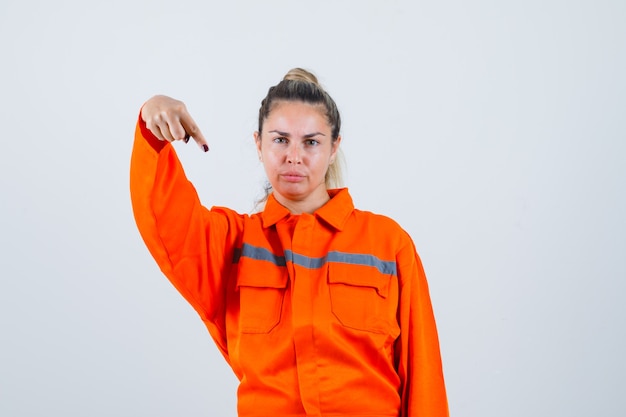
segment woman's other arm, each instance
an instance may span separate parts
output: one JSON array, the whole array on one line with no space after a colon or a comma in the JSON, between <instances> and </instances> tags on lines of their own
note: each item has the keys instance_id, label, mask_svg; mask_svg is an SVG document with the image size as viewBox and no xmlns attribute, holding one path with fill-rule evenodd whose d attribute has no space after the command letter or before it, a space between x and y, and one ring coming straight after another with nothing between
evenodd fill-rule
<instances>
[{"instance_id":1,"label":"woman's other arm","mask_svg":"<svg viewBox=\"0 0 626 417\"><path fill-rule=\"evenodd\" d=\"M420 259L411 240L407 234L407 242L398 255L398 273L401 291L399 311L401 334L396 344L396 358L398 369L402 382L402 408L401 417L417 417L421 416L444 417L449 416L446 392L437 330L429 293L428 285Z\"/></svg>"}]
</instances>

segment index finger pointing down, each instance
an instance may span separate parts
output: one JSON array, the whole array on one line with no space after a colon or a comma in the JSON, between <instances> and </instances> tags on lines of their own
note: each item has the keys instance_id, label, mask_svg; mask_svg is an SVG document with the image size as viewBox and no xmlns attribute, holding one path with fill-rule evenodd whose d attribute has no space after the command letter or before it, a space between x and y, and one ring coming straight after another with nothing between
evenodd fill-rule
<instances>
[{"instance_id":1,"label":"index finger pointing down","mask_svg":"<svg viewBox=\"0 0 626 417\"><path fill-rule=\"evenodd\" d=\"M206 153L209 149L208 144L205 138L197 125L191 117L181 118L181 123L185 129L186 134L185 138L187 142L189 137L193 137L193 138L198 145Z\"/></svg>"}]
</instances>

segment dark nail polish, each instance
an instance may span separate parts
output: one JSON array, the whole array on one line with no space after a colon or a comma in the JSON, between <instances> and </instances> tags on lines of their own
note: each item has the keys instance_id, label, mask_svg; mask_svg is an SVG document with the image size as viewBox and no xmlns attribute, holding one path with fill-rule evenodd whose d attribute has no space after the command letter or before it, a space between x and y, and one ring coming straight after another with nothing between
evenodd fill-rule
<instances>
[{"instance_id":1,"label":"dark nail polish","mask_svg":"<svg viewBox=\"0 0 626 417\"><path fill-rule=\"evenodd\" d=\"M204 152L208 152L209 150L209 149L208 145L204 144L202 145Z\"/></svg>"},{"instance_id":2,"label":"dark nail polish","mask_svg":"<svg viewBox=\"0 0 626 417\"><path fill-rule=\"evenodd\" d=\"M190 136L189 134L186 134L184 138L184 142L187 143L189 142Z\"/></svg>"}]
</instances>

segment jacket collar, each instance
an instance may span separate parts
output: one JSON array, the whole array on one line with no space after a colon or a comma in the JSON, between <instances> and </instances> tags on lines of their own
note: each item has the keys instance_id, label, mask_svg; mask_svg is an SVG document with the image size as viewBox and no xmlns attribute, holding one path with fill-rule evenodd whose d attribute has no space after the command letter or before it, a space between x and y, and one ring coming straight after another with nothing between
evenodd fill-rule
<instances>
[{"instance_id":1,"label":"jacket collar","mask_svg":"<svg viewBox=\"0 0 626 417\"><path fill-rule=\"evenodd\" d=\"M314 212L314 215L337 230L342 230L348 218L354 209L353 202L347 188L341 188L339 189L330 189L328 192L330 199L326 204ZM289 210L283 206L275 199L273 194L270 194L267 201L262 215L263 227L266 228L271 226L290 215Z\"/></svg>"}]
</instances>

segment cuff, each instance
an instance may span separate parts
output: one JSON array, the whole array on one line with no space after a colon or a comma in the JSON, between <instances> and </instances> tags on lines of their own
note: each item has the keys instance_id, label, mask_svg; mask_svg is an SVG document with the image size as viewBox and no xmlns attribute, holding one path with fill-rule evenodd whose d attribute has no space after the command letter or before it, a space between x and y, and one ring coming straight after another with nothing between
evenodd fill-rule
<instances>
[{"instance_id":1,"label":"cuff","mask_svg":"<svg viewBox=\"0 0 626 417\"><path fill-rule=\"evenodd\" d=\"M141 110L138 119L138 125L142 136L146 141L156 152L160 152L165 146L169 144L169 142L160 140L148 129L144 121L141 116Z\"/></svg>"}]
</instances>

